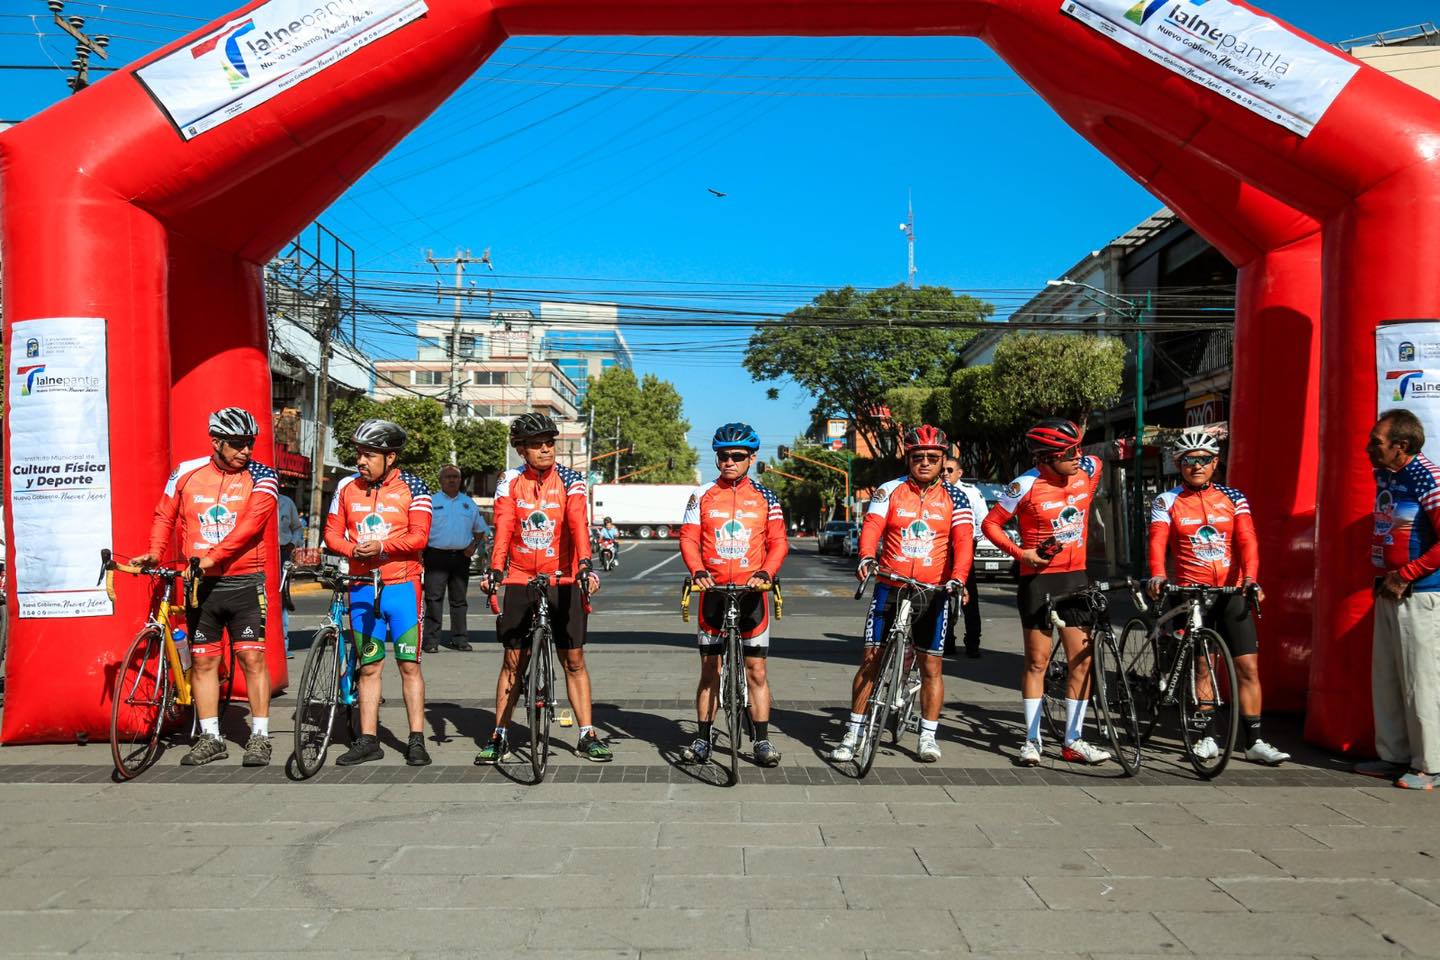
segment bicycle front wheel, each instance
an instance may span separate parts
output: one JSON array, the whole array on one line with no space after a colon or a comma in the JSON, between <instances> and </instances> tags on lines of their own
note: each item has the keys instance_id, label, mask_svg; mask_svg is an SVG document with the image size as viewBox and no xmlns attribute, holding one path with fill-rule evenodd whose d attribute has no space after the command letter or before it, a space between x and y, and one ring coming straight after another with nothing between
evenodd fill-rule
<instances>
[{"instance_id":1,"label":"bicycle front wheel","mask_svg":"<svg viewBox=\"0 0 1440 960\"><path fill-rule=\"evenodd\" d=\"M1162 699L1160 683L1160 668L1155 642L1146 623L1135 617L1127 623L1122 631L1119 650L1121 670L1125 674L1134 702L1141 744L1148 743L1159 715Z\"/></svg>"},{"instance_id":2,"label":"bicycle front wheel","mask_svg":"<svg viewBox=\"0 0 1440 960\"><path fill-rule=\"evenodd\" d=\"M137 776L152 764L158 755L160 734L175 697L174 682L165 652L164 636L160 627L152 624L143 629L134 639L117 667L112 694L112 710L110 737L114 766L119 777L128 780Z\"/></svg>"},{"instance_id":3,"label":"bicycle front wheel","mask_svg":"<svg viewBox=\"0 0 1440 960\"><path fill-rule=\"evenodd\" d=\"M553 673L552 638L548 628L535 629L532 635L531 655L528 674L527 705L530 739L532 769L536 783L543 781L547 769L550 749L550 719L553 714L553 699L556 694Z\"/></svg>"},{"instance_id":4,"label":"bicycle front wheel","mask_svg":"<svg viewBox=\"0 0 1440 960\"><path fill-rule=\"evenodd\" d=\"M334 721L339 701L340 654L337 629L328 623L316 633L303 670L296 696L294 742L294 756L296 771L302 779L309 779L322 768L333 735Z\"/></svg>"},{"instance_id":5,"label":"bicycle front wheel","mask_svg":"<svg viewBox=\"0 0 1440 960\"><path fill-rule=\"evenodd\" d=\"M1094 679L1094 699L1099 708L1099 721L1113 749L1116 758L1127 776L1135 776L1142 762L1141 739L1135 704L1116 644L1113 632L1108 626L1096 631L1092 639L1092 675Z\"/></svg>"},{"instance_id":6,"label":"bicycle front wheel","mask_svg":"<svg viewBox=\"0 0 1440 960\"><path fill-rule=\"evenodd\" d=\"M744 682L743 652L738 634L731 632L727 638L726 649L722 666L722 702L726 715L726 726L729 743L729 777L732 784L739 783L739 759L742 737L743 715L742 692L741 686Z\"/></svg>"},{"instance_id":7,"label":"bicycle front wheel","mask_svg":"<svg viewBox=\"0 0 1440 960\"><path fill-rule=\"evenodd\" d=\"M858 776L863 779L872 767L882 733L885 728L899 685L903 680L901 673L904 655L904 646L908 638L892 634L887 640L886 648L867 703L855 757Z\"/></svg>"},{"instance_id":8,"label":"bicycle front wheel","mask_svg":"<svg viewBox=\"0 0 1440 960\"><path fill-rule=\"evenodd\" d=\"M1238 733L1238 680L1232 656L1225 641L1213 629L1201 628L1192 633L1189 650L1181 654L1188 658L1180 680L1181 729L1187 758L1200 777L1210 780L1223 772L1231 756ZM1213 749L1203 742L1208 739L1213 740Z\"/></svg>"}]
</instances>

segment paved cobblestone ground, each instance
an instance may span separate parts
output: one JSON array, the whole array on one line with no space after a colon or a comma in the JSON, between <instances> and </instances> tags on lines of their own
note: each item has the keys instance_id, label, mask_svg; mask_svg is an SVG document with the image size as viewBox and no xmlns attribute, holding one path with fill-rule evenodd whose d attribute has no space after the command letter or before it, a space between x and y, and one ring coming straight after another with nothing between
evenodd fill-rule
<instances>
[{"instance_id":1,"label":"paved cobblestone ground","mask_svg":"<svg viewBox=\"0 0 1440 960\"><path fill-rule=\"evenodd\" d=\"M178 744L136 783L111 783L107 747L68 745L0 748L0 956L249 957L298 953L333 957L740 958L984 956L1005 957L1440 957L1440 799L1351 776L1345 763L1303 745L1295 719L1270 718L1266 734L1298 759L1277 771L1237 761L1217 783L1199 783L1164 737L1137 779L1109 767L1078 769L1054 759L1031 771L1011 766L1019 735L1018 639L1008 586L985 586L986 657L949 662L940 764L916 764L912 739L884 752L863 784L825 758L841 728L862 606L850 600L841 562L798 551L770 665L777 704L771 732L786 762L772 771L744 764L739 786L726 786L718 768L680 765L677 752L694 732L691 693L696 664L688 629L675 617L679 562L631 581L667 555L649 544L630 550L599 601L589 656L596 686L596 717L615 745L616 762L594 766L573 755L574 728L564 729L551 777L533 787L527 764L477 769L470 760L490 728L497 647L481 642L488 617L474 616L476 652L428 656L430 768L406 768L398 755L404 726L396 677L386 677L386 759L354 769L328 767L310 783L290 783L280 758L289 752L291 700L282 696L272 711L277 763L260 771L241 768L237 746L226 761L198 770L178 767ZM293 619L298 669L324 600L309 596ZM231 741L243 739L243 707L225 718Z\"/></svg>"}]
</instances>

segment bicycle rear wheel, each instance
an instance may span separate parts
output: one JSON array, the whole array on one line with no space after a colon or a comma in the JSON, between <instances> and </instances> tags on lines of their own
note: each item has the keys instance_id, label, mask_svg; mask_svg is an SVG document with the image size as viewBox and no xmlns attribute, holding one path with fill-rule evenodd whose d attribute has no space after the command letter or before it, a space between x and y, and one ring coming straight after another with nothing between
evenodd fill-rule
<instances>
[{"instance_id":1,"label":"bicycle rear wheel","mask_svg":"<svg viewBox=\"0 0 1440 960\"><path fill-rule=\"evenodd\" d=\"M732 784L739 783L739 757L742 738L743 716L741 685L744 681L743 655L739 635L732 630L727 637L724 658L722 662L722 704L726 713L726 726L729 743L729 777Z\"/></svg>"},{"instance_id":2,"label":"bicycle rear wheel","mask_svg":"<svg viewBox=\"0 0 1440 960\"><path fill-rule=\"evenodd\" d=\"M137 776L153 763L158 755L161 730L174 702L175 692L161 628L150 624L136 636L118 665L112 693L112 710L110 737L114 766L119 777L128 780Z\"/></svg>"},{"instance_id":3,"label":"bicycle rear wheel","mask_svg":"<svg viewBox=\"0 0 1440 960\"><path fill-rule=\"evenodd\" d=\"M1133 776L1138 772L1143 758L1140 733L1135 704L1116 644L1113 632L1108 625L1094 633L1092 640L1092 675L1094 679L1094 699L1099 708L1099 721L1113 749L1117 760L1127 776Z\"/></svg>"},{"instance_id":4,"label":"bicycle rear wheel","mask_svg":"<svg viewBox=\"0 0 1440 960\"><path fill-rule=\"evenodd\" d=\"M553 671L552 638L548 628L540 628L533 631L527 686L527 708L529 725L532 769L536 783L542 782L547 769L550 750L550 719L553 714L553 700L555 693Z\"/></svg>"},{"instance_id":5,"label":"bicycle rear wheel","mask_svg":"<svg viewBox=\"0 0 1440 960\"><path fill-rule=\"evenodd\" d=\"M339 676L340 670L337 628L327 624L316 633L305 664L296 696L294 743L294 757L296 770L302 779L309 779L322 768L333 734L334 722L339 702Z\"/></svg>"},{"instance_id":6,"label":"bicycle rear wheel","mask_svg":"<svg viewBox=\"0 0 1440 960\"><path fill-rule=\"evenodd\" d=\"M1181 713L1181 729L1187 758L1200 777L1210 780L1223 772L1231 756L1238 733L1238 679L1228 646L1216 631L1201 627L1192 633L1189 651L1181 653L1188 661L1181 675L1179 697ZM1218 750L1215 757L1197 757L1196 748L1207 736L1212 737Z\"/></svg>"},{"instance_id":7,"label":"bicycle rear wheel","mask_svg":"<svg viewBox=\"0 0 1440 960\"><path fill-rule=\"evenodd\" d=\"M1042 711L1053 740L1057 743L1064 745L1068 720L1066 703L1069 665L1063 641L1057 638L1053 644L1044 679L1042 698Z\"/></svg>"},{"instance_id":8,"label":"bicycle rear wheel","mask_svg":"<svg viewBox=\"0 0 1440 960\"><path fill-rule=\"evenodd\" d=\"M909 639L892 633L887 639L885 651L867 703L854 760L859 778L864 778L872 767L882 732L885 728L895 697L897 685L903 681L901 674L904 652L903 648Z\"/></svg>"},{"instance_id":9,"label":"bicycle rear wheel","mask_svg":"<svg viewBox=\"0 0 1440 960\"><path fill-rule=\"evenodd\" d=\"M1126 623L1121 635L1119 649L1121 669L1127 679L1134 702L1141 744L1148 743L1159 715L1162 699L1160 684L1160 668L1155 643L1145 622L1136 617Z\"/></svg>"}]
</instances>

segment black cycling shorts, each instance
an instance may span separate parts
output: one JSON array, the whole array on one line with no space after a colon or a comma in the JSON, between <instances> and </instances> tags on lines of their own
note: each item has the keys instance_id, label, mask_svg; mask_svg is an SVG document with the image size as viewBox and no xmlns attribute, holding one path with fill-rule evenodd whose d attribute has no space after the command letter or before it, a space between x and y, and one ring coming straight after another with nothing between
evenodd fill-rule
<instances>
[{"instance_id":1,"label":"black cycling shorts","mask_svg":"<svg viewBox=\"0 0 1440 960\"><path fill-rule=\"evenodd\" d=\"M204 578L198 588L198 607L187 610L187 627L192 655L200 657L221 655L222 634L228 629L233 652L265 649L266 600L264 574L256 573L229 577Z\"/></svg>"},{"instance_id":2,"label":"black cycling shorts","mask_svg":"<svg viewBox=\"0 0 1440 960\"><path fill-rule=\"evenodd\" d=\"M1050 611L1046 603L1046 596L1059 597L1085 587L1089 582L1088 574L1082 571L1058 573L1040 573L1021 576L1018 581L1017 604L1023 629L1051 631ZM1089 628L1092 624L1092 615L1088 605L1082 602L1072 601L1056 605L1059 616L1068 626Z\"/></svg>"},{"instance_id":3,"label":"black cycling shorts","mask_svg":"<svg viewBox=\"0 0 1440 960\"><path fill-rule=\"evenodd\" d=\"M583 592L576 585L552 586L547 591L551 627L556 649L561 650L582 648L585 644L588 616L583 607ZM533 612L530 588L525 584L506 586L502 588L501 612L497 619L497 631L500 642L507 649L528 649L530 642L530 630Z\"/></svg>"},{"instance_id":4,"label":"black cycling shorts","mask_svg":"<svg viewBox=\"0 0 1440 960\"><path fill-rule=\"evenodd\" d=\"M1236 594L1217 598L1208 611L1205 622L1224 638L1234 657L1258 654L1259 642L1254 618L1243 594Z\"/></svg>"},{"instance_id":5,"label":"black cycling shorts","mask_svg":"<svg viewBox=\"0 0 1440 960\"><path fill-rule=\"evenodd\" d=\"M742 655L747 658L763 658L767 657L770 638L770 628L768 594L756 591L738 597L738 624L742 645ZM727 598L723 593L704 591L699 594L697 642L701 656L720 656L724 651L724 615Z\"/></svg>"}]
</instances>

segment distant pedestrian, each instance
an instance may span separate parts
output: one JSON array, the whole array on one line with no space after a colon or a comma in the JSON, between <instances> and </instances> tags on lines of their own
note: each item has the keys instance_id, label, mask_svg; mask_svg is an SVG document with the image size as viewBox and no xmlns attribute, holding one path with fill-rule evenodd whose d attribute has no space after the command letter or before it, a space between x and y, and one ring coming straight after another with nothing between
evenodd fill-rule
<instances>
[{"instance_id":1,"label":"distant pedestrian","mask_svg":"<svg viewBox=\"0 0 1440 960\"><path fill-rule=\"evenodd\" d=\"M951 606L947 627L944 651L948 657L956 652L956 623L959 613L963 611L965 627L963 641L967 657L974 659L980 657L980 647L982 623L978 606L977 578L972 565L965 587L963 604L959 594L952 594L949 601ZM972 484L964 482L960 463L956 457L946 457L942 479L964 492L977 516L984 511L986 502L980 490ZM977 540L982 538L977 529Z\"/></svg>"},{"instance_id":2,"label":"distant pedestrian","mask_svg":"<svg viewBox=\"0 0 1440 960\"><path fill-rule=\"evenodd\" d=\"M467 624L468 601L466 596L472 559L477 548L489 533L489 525L471 497L461 491L461 474L457 466L450 464L441 468L439 476L441 490L432 497L433 516L428 545L424 552L425 621L422 636L424 652L436 652L440 644L457 651L470 651ZM451 635L448 641L442 641L442 604L448 591Z\"/></svg>"},{"instance_id":3,"label":"distant pedestrian","mask_svg":"<svg viewBox=\"0 0 1440 960\"><path fill-rule=\"evenodd\" d=\"M1371 560L1376 572L1372 662L1372 694L1377 760L1356 764L1356 772L1392 780L1396 787L1431 790L1440 785L1440 469L1421 452L1425 442L1424 426L1412 412L1394 408L1381 415L1371 432L1365 449L1375 471L1376 492Z\"/></svg>"},{"instance_id":4,"label":"distant pedestrian","mask_svg":"<svg viewBox=\"0 0 1440 960\"><path fill-rule=\"evenodd\" d=\"M301 520L297 506L293 499L284 493L280 493L278 499L277 524L279 536L281 564L289 563L296 548L303 545L305 527Z\"/></svg>"}]
</instances>

